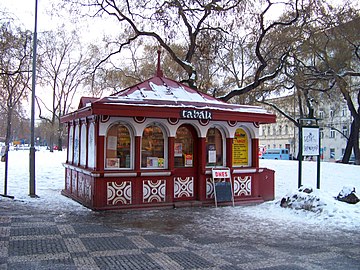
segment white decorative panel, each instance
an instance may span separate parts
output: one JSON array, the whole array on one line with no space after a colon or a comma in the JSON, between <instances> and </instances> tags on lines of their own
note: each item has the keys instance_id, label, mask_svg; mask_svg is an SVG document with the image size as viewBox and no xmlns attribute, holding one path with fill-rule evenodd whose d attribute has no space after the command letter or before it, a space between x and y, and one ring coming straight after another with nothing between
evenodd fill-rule
<instances>
[{"instance_id":1,"label":"white decorative panel","mask_svg":"<svg viewBox=\"0 0 360 270\"><path fill-rule=\"evenodd\" d=\"M158 180L154 181L150 180L144 180L143 183L143 202L145 203L158 202L165 202L166 188L166 181L164 180Z\"/></svg>"},{"instance_id":2,"label":"white decorative panel","mask_svg":"<svg viewBox=\"0 0 360 270\"><path fill-rule=\"evenodd\" d=\"M66 172L66 190L70 191L71 189L71 179L72 171L69 169L67 169Z\"/></svg>"},{"instance_id":3,"label":"white decorative panel","mask_svg":"<svg viewBox=\"0 0 360 270\"><path fill-rule=\"evenodd\" d=\"M84 184L85 179L83 175L84 174L79 173L78 182L78 195L80 198L84 198L84 194L85 182Z\"/></svg>"},{"instance_id":4,"label":"white decorative panel","mask_svg":"<svg viewBox=\"0 0 360 270\"><path fill-rule=\"evenodd\" d=\"M120 183L112 182L108 182L107 185L107 204L109 205L124 204L131 204L132 202L132 198L131 181L125 181Z\"/></svg>"},{"instance_id":5,"label":"white decorative panel","mask_svg":"<svg viewBox=\"0 0 360 270\"><path fill-rule=\"evenodd\" d=\"M245 195L246 196L251 196L251 176L247 176L243 177L234 177L234 195L237 196Z\"/></svg>"},{"instance_id":6,"label":"white decorative panel","mask_svg":"<svg viewBox=\"0 0 360 270\"><path fill-rule=\"evenodd\" d=\"M206 178L206 198L214 198L214 188L212 180L212 178Z\"/></svg>"},{"instance_id":7,"label":"white decorative panel","mask_svg":"<svg viewBox=\"0 0 360 270\"><path fill-rule=\"evenodd\" d=\"M92 199L92 192L91 179L87 177L85 178L84 195L85 201L90 202Z\"/></svg>"},{"instance_id":8,"label":"white decorative panel","mask_svg":"<svg viewBox=\"0 0 360 270\"><path fill-rule=\"evenodd\" d=\"M174 198L184 198L193 197L194 193L194 178L192 177L185 177L185 179L183 179L180 177L175 177L174 180Z\"/></svg>"},{"instance_id":9,"label":"white decorative panel","mask_svg":"<svg viewBox=\"0 0 360 270\"><path fill-rule=\"evenodd\" d=\"M72 193L75 194L77 193L77 173L76 171L72 171L72 186L71 184Z\"/></svg>"}]
</instances>

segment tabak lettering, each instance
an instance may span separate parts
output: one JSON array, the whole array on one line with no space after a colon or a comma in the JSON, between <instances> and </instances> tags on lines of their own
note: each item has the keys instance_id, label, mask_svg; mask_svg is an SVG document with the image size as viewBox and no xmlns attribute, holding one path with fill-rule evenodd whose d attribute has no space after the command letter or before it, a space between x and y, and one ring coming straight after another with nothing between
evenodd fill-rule
<instances>
[{"instance_id":1,"label":"tabak lettering","mask_svg":"<svg viewBox=\"0 0 360 270\"><path fill-rule=\"evenodd\" d=\"M210 111L204 110L182 110L180 114L182 118L193 119L198 119L211 120L212 118L212 114Z\"/></svg>"}]
</instances>

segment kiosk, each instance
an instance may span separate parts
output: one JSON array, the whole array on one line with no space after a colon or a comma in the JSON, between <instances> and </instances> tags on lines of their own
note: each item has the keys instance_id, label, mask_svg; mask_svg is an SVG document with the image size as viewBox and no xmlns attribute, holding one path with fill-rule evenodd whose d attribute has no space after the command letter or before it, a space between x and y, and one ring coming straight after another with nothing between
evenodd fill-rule
<instances>
[{"instance_id":1,"label":"kiosk","mask_svg":"<svg viewBox=\"0 0 360 270\"><path fill-rule=\"evenodd\" d=\"M226 167L230 171L233 202L219 202L220 205L260 202L274 199L274 171L266 168L259 168L258 143L259 124L275 122L275 116L260 107L230 104L190 88L183 84L164 77L158 65L157 74L150 79L104 98L91 98L83 97L77 110L62 117L61 121L67 124L68 135L67 159L65 165L65 188L61 193L94 210L214 205L214 187L212 177L212 168Z\"/></svg>"}]
</instances>

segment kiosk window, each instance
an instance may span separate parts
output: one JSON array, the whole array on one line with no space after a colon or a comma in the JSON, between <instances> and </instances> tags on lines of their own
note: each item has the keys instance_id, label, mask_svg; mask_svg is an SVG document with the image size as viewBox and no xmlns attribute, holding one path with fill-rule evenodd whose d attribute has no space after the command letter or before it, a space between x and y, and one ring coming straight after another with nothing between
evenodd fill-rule
<instances>
[{"instance_id":1,"label":"kiosk window","mask_svg":"<svg viewBox=\"0 0 360 270\"><path fill-rule=\"evenodd\" d=\"M120 124L116 124L111 127L108 131L106 139L106 168L130 168L131 152L131 138L129 130L125 125Z\"/></svg>"},{"instance_id":2,"label":"kiosk window","mask_svg":"<svg viewBox=\"0 0 360 270\"><path fill-rule=\"evenodd\" d=\"M250 166L249 162L250 160L249 155L250 151L249 146L249 139L247 134L245 130L241 128L238 128L235 132L233 141L232 150L232 162L233 166Z\"/></svg>"},{"instance_id":3,"label":"kiosk window","mask_svg":"<svg viewBox=\"0 0 360 270\"><path fill-rule=\"evenodd\" d=\"M222 166L223 164L223 141L221 133L217 128L210 128L207 133L206 140L206 156L207 166Z\"/></svg>"},{"instance_id":4,"label":"kiosk window","mask_svg":"<svg viewBox=\"0 0 360 270\"><path fill-rule=\"evenodd\" d=\"M79 147L80 149L79 142L80 138L79 137L79 125L76 125L75 128L74 145L74 155L73 160L75 165L78 165L79 161Z\"/></svg>"},{"instance_id":5,"label":"kiosk window","mask_svg":"<svg viewBox=\"0 0 360 270\"><path fill-rule=\"evenodd\" d=\"M68 148L68 161L70 164L73 160L73 142L74 144L73 139L73 126L70 126L69 131Z\"/></svg>"},{"instance_id":6,"label":"kiosk window","mask_svg":"<svg viewBox=\"0 0 360 270\"><path fill-rule=\"evenodd\" d=\"M143 132L142 138L141 157L141 167L146 168L164 168L164 135L162 129L157 126L153 125L145 128Z\"/></svg>"},{"instance_id":7,"label":"kiosk window","mask_svg":"<svg viewBox=\"0 0 360 270\"><path fill-rule=\"evenodd\" d=\"M191 131L186 127L179 127L176 133L174 148L174 155L175 167L193 167L193 137Z\"/></svg>"}]
</instances>

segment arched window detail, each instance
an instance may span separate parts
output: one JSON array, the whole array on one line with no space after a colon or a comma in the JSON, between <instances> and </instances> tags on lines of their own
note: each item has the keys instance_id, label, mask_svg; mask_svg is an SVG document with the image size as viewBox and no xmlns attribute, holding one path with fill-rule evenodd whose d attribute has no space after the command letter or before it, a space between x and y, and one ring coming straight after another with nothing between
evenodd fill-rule
<instances>
[{"instance_id":1,"label":"arched window detail","mask_svg":"<svg viewBox=\"0 0 360 270\"><path fill-rule=\"evenodd\" d=\"M174 148L174 155L175 167L193 167L193 155L194 157L193 148L194 150L193 143L194 143L193 136L190 130L185 126L182 126L177 129L176 134Z\"/></svg>"},{"instance_id":2,"label":"arched window detail","mask_svg":"<svg viewBox=\"0 0 360 270\"><path fill-rule=\"evenodd\" d=\"M88 167L90 168L94 168L95 166L95 154L96 156L95 149L95 125L94 123L90 123L88 131Z\"/></svg>"},{"instance_id":3,"label":"arched window detail","mask_svg":"<svg viewBox=\"0 0 360 270\"><path fill-rule=\"evenodd\" d=\"M221 132L216 128L210 128L207 133L206 138L206 165L209 166L223 166L223 154L224 156L223 149L223 140Z\"/></svg>"},{"instance_id":4,"label":"arched window detail","mask_svg":"<svg viewBox=\"0 0 360 270\"><path fill-rule=\"evenodd\" d=\"M158 126L154 125L150 125L145 128L142 135L141 156L141 168L166 168L165 159L165 142L164 133L162 129Z\"/></svg>"},{"instance_id":5,"label":"arched window detail","mask_svg":"<svg viewBox=\"0 0 360 270\"><path fill-rule=\"evenodd\" d=\"M130 132L127 126L122 124L115 124L109 128L106 138L106 152L105 167L113 169L116 168L123 168L121 169L131 168L131 162L132 158L131 155L132 141Z\"/></svg>"},{"instance_id":6,"label":"arched window detail","mask_svg":"<svg viewBox=\"0 0 360 270\"><path fill-rule=\"evenodd\" d=\"M79 138L80 140L79 136L79 132L80 134L79 130L79 128L80 130L79 125L76 125L75 127L74 144L74 164L77 165L78 165L79 161Z\"/></svg>"},{"instance_id":7,"label":"arched window detail","mask_svg":"<svg viewBox=\"0 0 360 270\"><path fill-rule=\"evenodd\" d=\"M250 166L250 159L251 161L250 155L251 151L250 146L250 141L251 141L247 133L244 129L240 128L239 128L237 129L236 129L233 141L232 150L232 165L235 166Z\"/></svg>"},{"instance_id":8,"label":"arched window detail","mask_svg":"<svg viewBox=\"0 0 360 270\"><path fill-rule=\"evenodd\" d=\"M81 131L80 148L80 165L85 166L86 164L86 152L87 138L86 125L84 122L81 126Z\"/></svg>"},{"instance_id":9,"label":"arched window detail","mask_svg":"<svg viewBox=\"0 0 360 270\"><path fill-rule=\"evenodd\" d=\"M68 146L68 161L70 164L73 160L73 142L74 144L73 139L73 125L71 125L69 129Z\"/></svg>"}]
</instances>

